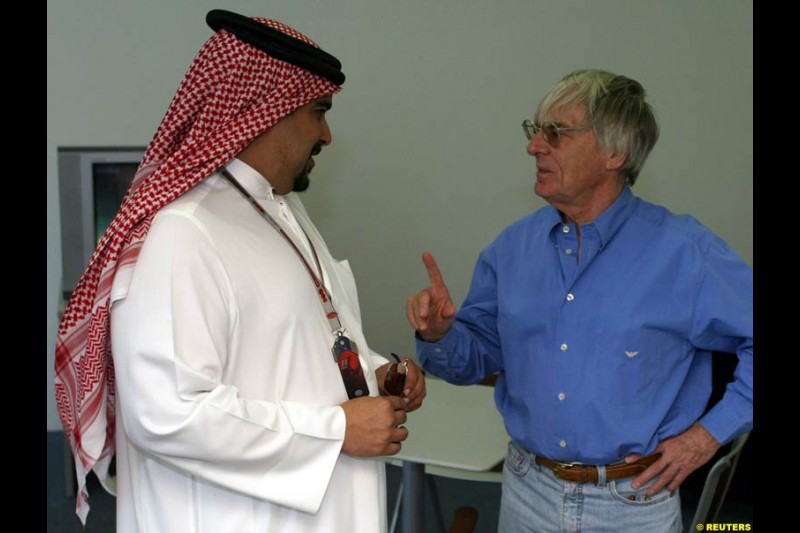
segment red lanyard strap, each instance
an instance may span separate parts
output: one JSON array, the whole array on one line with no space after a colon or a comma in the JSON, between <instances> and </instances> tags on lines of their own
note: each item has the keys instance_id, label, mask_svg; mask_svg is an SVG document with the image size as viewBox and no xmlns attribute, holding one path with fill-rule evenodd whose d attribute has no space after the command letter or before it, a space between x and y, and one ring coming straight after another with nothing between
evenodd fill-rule
<instances>
[{"instance_id":1,"label":"red lanyard strap","mask_svg":"<svg viewBox=\"0 0 800 533\"><path fill-rule=\"evenodd\" d=\"M308 241L320 274L316 274L295 243L282 227L278 223L239 182L230 173L225 167L221 167L219 173L245 197L256 210L291 246L304 265L314 284L331 327L334 334L345 331L333 306L331 297L322 280L323 276L323 271L313 243L303 228L300 226Z\"/></svg>"},{"instance_id":2,"label":"red lanyard strap","mask_svg":"<svg viewBox=\"0 0 800 533\"><path fill-rule=\"evenodd\" d=\"M309 244L319 271L319 278L316 274L292 239L277 222L229 172L224 166L218 172L240 192L273 228L289 243L303 263L315 286L333 333L336 337L332 350L333 355L340 372L348 397L352 399L369 394L369 388L365 378L358 354L348 337L344 336L344 329L333 306L330 294L322 283L323 273L322 267L312 241L304 229L300 226Z\"/></svg>"}]
</instances>

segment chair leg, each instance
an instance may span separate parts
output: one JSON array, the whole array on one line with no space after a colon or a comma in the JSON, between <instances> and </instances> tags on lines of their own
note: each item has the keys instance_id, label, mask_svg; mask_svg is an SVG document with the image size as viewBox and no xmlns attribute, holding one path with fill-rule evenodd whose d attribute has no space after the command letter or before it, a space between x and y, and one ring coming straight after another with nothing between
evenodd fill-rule
<instances>
[{"instance_id":1,"label":"chair leg","mask_svg":"<svg viewBox=\"0 0 800 533\"><path fill-rule=\"evenodd\" d=\"M442 509L434 476L428 475L425 477L427 477L432 504L437 522L438 527L440 532L446 533L447 529L446 528Z\"/></svg>"},{"instance_id":2,"label":"chair leg","mask_svg":"<svg viewBox=\"0 0 800 533\"><path fill-rule=\"evenodd\" d=\"M399 516L401 501L402 503L403 485L402 481L399 485L391 522L389 530L390 533L394 533L396 529L396 525Z\"/></svg>"}]
</instances>

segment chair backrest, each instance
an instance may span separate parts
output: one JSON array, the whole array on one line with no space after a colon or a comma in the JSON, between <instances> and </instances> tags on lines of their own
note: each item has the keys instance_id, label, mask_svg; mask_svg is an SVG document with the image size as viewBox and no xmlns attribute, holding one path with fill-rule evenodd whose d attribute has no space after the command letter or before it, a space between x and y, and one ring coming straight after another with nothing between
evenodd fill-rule
<instances>
[{"instance_id":1,"label":"chair backrest","mask_svg":"<svg viewBox=\"0 0 800 533\"><path fill-rule=\"evenodd\" d=\"M738 437L731 443L730 450L723 456L715 462L707 475L703 490L699 499L692 525L703 524L716 521L724 502L732 479L740 458L742 450L750 434L749 432Z\"/></svg>"}]
</instances>

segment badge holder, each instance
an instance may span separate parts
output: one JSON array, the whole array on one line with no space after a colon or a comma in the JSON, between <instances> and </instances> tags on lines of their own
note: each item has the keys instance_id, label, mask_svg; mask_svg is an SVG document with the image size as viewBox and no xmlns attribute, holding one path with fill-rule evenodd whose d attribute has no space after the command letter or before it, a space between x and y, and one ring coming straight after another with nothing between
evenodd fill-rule
<instances>
[{"instance_id":1,"label":"badge holder","mask_svg":"<svg viewBox=\"0 0 800 533\"><path fill-rule=\"evenodd\" d=\"M338 333L332 349L334 359L336 362L342 377L349 399L361 397L369 394L369 390L360 361L358 354L353 347L349 338L340 331Z\"/></svg>"}]
</instances>

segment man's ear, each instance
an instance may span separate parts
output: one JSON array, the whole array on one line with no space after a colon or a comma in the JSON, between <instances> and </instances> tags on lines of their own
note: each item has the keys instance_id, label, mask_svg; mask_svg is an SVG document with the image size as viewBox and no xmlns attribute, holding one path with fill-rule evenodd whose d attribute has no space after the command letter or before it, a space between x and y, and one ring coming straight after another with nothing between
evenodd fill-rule
<instances>
[{"instance_id":1,"label":"man's ear","mask_svg":"<svg viewBox=\"0 0 800 533\"><path fill-rule=\"evenodd\" d=\"M607 160L606 165L606 170L619 170L626 161L628 157L627 153L618 154L612 153Z\"/></svg>"}]
</instances>

